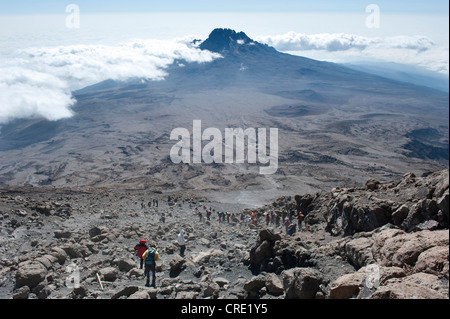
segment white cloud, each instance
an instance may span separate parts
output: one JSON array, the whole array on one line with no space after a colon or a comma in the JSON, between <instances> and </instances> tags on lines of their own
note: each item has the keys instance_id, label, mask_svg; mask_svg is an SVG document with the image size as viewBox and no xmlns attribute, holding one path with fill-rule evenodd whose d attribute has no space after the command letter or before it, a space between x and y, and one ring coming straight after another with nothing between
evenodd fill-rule
<instances>
[{"instance_id":1,"label":"white cloud","mask_svg":"<svg viewBox=\"0 0 450 319\"><path fill-rule=\"evenodd\" d=\"M306 34L293 32L289 32L283 35L267 36L260 36L256 38L257 41L269 44L280 50L285 51L314 50L339 51L343 51L351 49L358 49L362 50L369 47L388 48L403 48L422 51L432 48L435 43L430 38L423 36L399 36L382 38L378 37L373 37L361 36L353 34L339 33Z\"/></svg>"},{"instance_id":2,"label":"white cloud","mask_svg":"<svg viewBox=\"0 0 450 319\"><path fill-rule=\"evenodd\" d=\"M259 36L255 40L272 46L281 51L313 58L335 62L354 62L360 60L376 60L414 65L447 75L449 74L448 43L446 46L438 45L430 38L425 36L406 36L372 37L343 33L330 33L308 34L289 32L285 34L270 36Z\"/></svg>"},{"instance_id":3,"label":"white cloud","mask_svg":"<svg viewBox=\"0 0 450 319\"><path fill-rule=\"evenodd\" d=\"M0 68L0 125L16 118L30 118L42 116L50 120L56 120L72 116L72 112L70 108L75 102L70 93L65 83L56 77L52 75L19 67Z\"/></svg>"},{"instance_id":4,"label":"white cloud","mask_svg":"<svg viewBox=\"0 0 450 319\"><path fill-rule=\"evenodd\" d=\"M221 56L207 51L202 51L190 44L190 38L171 40L137 40L114 46L98 45L78 45L29 48L18 52L13 56L3 60L0 66L0 125L17 118L43 117L50 120L56 120L72 116L71 108L75 102L71 95L71 91L109 79L118 80L126 80L132 78L141 78L149 80L162 80L166 75L165 68L177 60L200 63L209 62Z\"/></svg>"}]
</instances>

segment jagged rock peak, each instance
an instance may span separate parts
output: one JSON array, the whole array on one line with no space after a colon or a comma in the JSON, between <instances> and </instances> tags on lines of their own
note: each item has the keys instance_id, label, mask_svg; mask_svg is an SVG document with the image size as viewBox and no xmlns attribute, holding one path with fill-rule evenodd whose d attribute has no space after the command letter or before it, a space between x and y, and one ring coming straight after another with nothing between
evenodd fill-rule
<instances>
[{"instance_id":1,"label":"jagged rock peak","mask_svg":"<svg viewBox=\"0 0 450 319\"><path fill-rule=\"evenodd\" d=\"M251 47L254 49L262 48L266 49L270 48L266 45L261 44L255 41L250 38L243 32L237 32L234 30L226 28L215 28L211 33L208 38L200 44L200 49L207 50L220 53L226 51L242 51L242 46Z\"/></svg>"}]
</instances>

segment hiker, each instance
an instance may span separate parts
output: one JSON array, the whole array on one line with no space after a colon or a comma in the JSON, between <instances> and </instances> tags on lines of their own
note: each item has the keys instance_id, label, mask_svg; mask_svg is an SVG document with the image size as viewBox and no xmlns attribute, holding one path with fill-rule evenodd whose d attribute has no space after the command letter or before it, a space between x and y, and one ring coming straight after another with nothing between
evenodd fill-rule
<instances>
[{"instance_id":1,"label":"hiker","mask_svg":"<svg viewBox=\"0 0 450 319\"><path fill-rule=\"evenodd\" d=\"M140 259L140 269L144 268L143 267L144 260L142 256L143 256L143 254L148 248L146 244L146 240L145 239L141 239L140 241L134 248L136 254Z\"/></svg>"},{"instance_id":2,"label":"hiker","mask_svg":"<svg viewBox=\"0 0 450 319\"><path fill-rule=\"evenodd\" d=\"M150 276L150 270L152 273L152 287L156 287L156 263L159 259L159 253L157 252L156 245L154 244L149 244L150 248L144 252L143 257L145 261L145 267L144 274L146 278L146 282L145 286L150 288L150 282L149 284Z\"/></svg>"},{"instance_id":3,"label":"hiker","mask_svg":"<svg viewBox=\"0 0 450 319\"><path fill-rule=\"evenodd\" d=\"M230 222L231 213L230 212L226 212L227 219L227 223L231 223Z\"/></svg>"},{"instance_id":4,"label":"hiker","mask_svg":"<svg viewBox=\"0 0 450 319\"><path fill-rule=\"evenodd\" d=\"M286 232L288 236L289 235L293 235L295 233L296 229L296 225L292 223L290 223L288 227Z\"/></svg>"},{"instance_id":5,"label":"hiker","mask_svg":"<svg viewBox=\"0 0 450 319\"><path fill-rule=\"evenodd\" d=\"M298 226L299 230L301 228L301 224L304 218L304 216L302 212L300 211L299 210L298 217Z\"/></svg>"},{"instance_id":6,"label":"hiker","mask_svg":"<svg viewBox=\"0 0 450 319\"><path fill-rule=\"evenodd\" d=\"M271 218L270 217L270 213L266 213L266 217L265 222L266 220L266 226L268 226L270 222Z\"/></svg>"},{"instance_id":7,"label":"hiker","mask_svg":"<svg viewBox=\"0 0 450 319\"><path fill-rule=\"evenodd\" d=\"M207 210L206 209L206 214L208 222L210 219L211 211Z\"/></svg>"},{"instance_id":8,"label":"hiker","mask_svg":"<svg viewBox=\"0 0 450 319\"><path fill-rule=\"evenodd\" d=\"M165 218L165 213L161 213L161 218L159 219L163 222L161 223L165 223L166 217Z\"/></svg>"},{"instance_id":9,"label":"hiker","mask_svg":"<svg viewBox=\"0 0 450 319\"><path fill-rule=\"evenodd\" d=\"M290 224L290 221L288 217L286 217L285 222L284 220L283 226L285 226L285 230L286 234L288 232L288 228Z\"/></svg>"},{"instance_id":10,"label":"hiker","mask_svg":"<svg viewBox=\"0 0 450 319\"><path fill-rule=\"evenodd\" d=\"M184 230L181 230L181 231L177 237L177 241L180 247L180 256L183 257L184 257L184 253L186 249L186 240L184 236Z\"/></svg>"},{"instance_id":11,"label":"hiker","mask_svg":"<svg viewBox=\"0 0 450 319\"><path fill-rule=\"evenodd\" d=\"M280 225L280 218L281 218L279 213L276 213L275 218L276 227L279 227Z\"/></svg>"}]
</instances>

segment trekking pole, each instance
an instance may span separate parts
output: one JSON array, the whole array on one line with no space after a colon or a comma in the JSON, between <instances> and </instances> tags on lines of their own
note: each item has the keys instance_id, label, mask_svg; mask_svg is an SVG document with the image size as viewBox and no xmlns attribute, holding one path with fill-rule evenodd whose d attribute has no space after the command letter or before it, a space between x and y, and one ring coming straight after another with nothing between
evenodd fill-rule
<instances>
[{"instance_id":1,"label":"trekking pole","mask_svg":"<svg viewBox=\"0 0 450 319\"><path fill-rule=\"evenodd\" d=\"M102 282L98 273L96 274L97 278L98 281L102 291L104 290L102 283Z\"/></svg>"}]
</instances>

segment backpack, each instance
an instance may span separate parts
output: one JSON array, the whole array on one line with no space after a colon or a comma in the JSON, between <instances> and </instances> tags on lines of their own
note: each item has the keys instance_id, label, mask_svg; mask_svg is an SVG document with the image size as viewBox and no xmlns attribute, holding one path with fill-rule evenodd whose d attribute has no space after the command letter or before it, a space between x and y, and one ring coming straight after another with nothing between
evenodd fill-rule
<instances>
[{"instance_id":1,"label":"backpack","mask_svg":"<svg viewBox=\"0 0 450 319\"><path fill-rule=\"evenodd\" d=\"M147 245L143 244L142 245L141 243L137 245L133 248L136 250L136 254L139 258L143 259L143 257L142 257L144 252L148 249Z\"/></svg>"},{"instance_id":2,"label":"backpack","mask_svg":"<svg viewBox=\"0 0 450 319\"><path fill-rule=\"evenodd\" d=\"M149 248L143 255L143 259L144 259L146 264L153 264L154 262L159 260L159 255L155 248Z\"/></svg>"}]
</instances>

